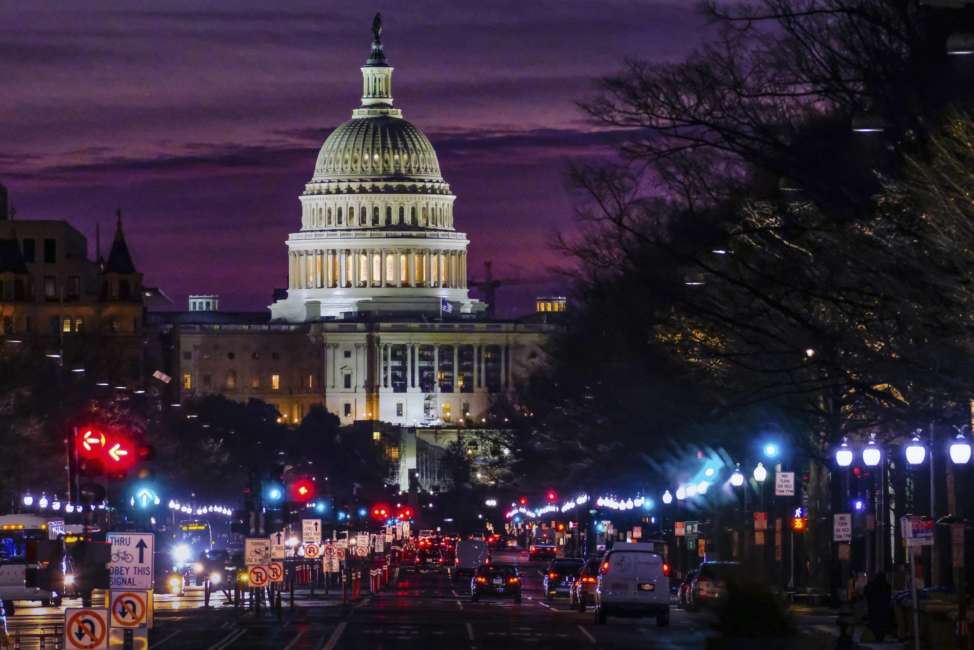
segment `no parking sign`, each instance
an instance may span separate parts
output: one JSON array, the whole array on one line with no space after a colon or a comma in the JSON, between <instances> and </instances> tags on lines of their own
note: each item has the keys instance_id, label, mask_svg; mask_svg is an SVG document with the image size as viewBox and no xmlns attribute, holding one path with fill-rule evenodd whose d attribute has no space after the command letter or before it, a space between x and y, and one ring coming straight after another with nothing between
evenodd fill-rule
<instances>
[{"instance_id":1,"label":"no parking sign","mask_svg":"<svg viewBox=\"0 0 974 650\"><path fill-rule=\"evenodd\" d=\"M64 628L65 642L64 646L66 650L108 650L108 610L101 608L70 608L65 610L65 624Z\"/></svg>"},{"instance_id":2,"label":"no parking sign","mask_svg":"<svg viewBox=\"0 0 974 650\"><path fill-rule=\"evenodd\" d=\"M267 585L270 579L270 572L267 566L259 565L250 567L249 572L249 583L251 587L263 587Z\"/></svg>"}]
</instances>

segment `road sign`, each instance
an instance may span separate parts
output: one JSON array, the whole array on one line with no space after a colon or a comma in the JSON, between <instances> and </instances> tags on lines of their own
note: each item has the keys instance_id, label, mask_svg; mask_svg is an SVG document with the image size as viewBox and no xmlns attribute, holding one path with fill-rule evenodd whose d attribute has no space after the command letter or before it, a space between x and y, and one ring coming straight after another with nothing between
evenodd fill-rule
<instances>
[{"instance_id":1,"label":"road sign","mask_svg":"<svg viewBox=\"0 0 974 650\"><path fill-rule=\"evenodd\" d=\"M304 557L314 559L320 556L320 546L316 543L306 543L304 547Z\"/></svg>"},{"instance_id":2,"label":"road sign","mask_svg":"<svg viewBox=\"0 0 974 650\"><path fill-rule=\"evenodd\" d=\"M286 535L281 531L269 535L270 553L271 560L286 559Z\"/></svg>"},{"instance_id":3,"label":"road sign","mask_svg":"<svg viewBox=\"0 0 974 650\"><path fill-rule=\"evenodd\" d=\"M851 513L834 513L833 532L833 542L851 542L852 536L852 517Z\"/></svg>"},{"instance_id":4,"label":"road sign","mask_svg":"<svg viewBox=\"0 0 974 650\"><path fill-rule=\"evenodd\" d=\"M706 543L704 539L699 538L697 544L698 557L706 557Z\"/></svg>"},{"instance_id":5,"label":"road sign","mask_svg":"<svg viewBox=\"0 0 974 650\"><path fill-rule=\"evenodd\" d=\"M775 479L775 496L795 496L795 472L776 472Z\"/></svg>"},{"instance_id":6,"label":"road sign","mask_svg":"<svg viewBox=\"0 0 974 650\"><path fill-rule=\"evenodd\" d=\"M336 573L340 572L340 563L339 558L336 554L331 556L322 557L322 563L323 571L327 573Z\"/></svg>"},{"instance_id":7,"label":"road sign","mask_svg":"<svg viewBox=\"0 0 974 650\"><path fill-rule=\"evenodd\" d=\"M65 638L64 649L69 650L108 650L108 610L103 608L70 608L65 610L65 623L64 632Z\"/></svg>"},{"instance_id":8,"label":"road sign","mask_svg":"<svg viewBox=\"0 0 974 650\"><path fill-rule=\"evenodd\" d=\"M247 566L266 565L271 559L271 546L269 538L245 538L245 563Z\"/></svg>"},{"instance_id":9,"label":"road sign","mask_svg":"<svg viewBox=\"0 0 974 650\"><path fill-rule=\"evenodd\" d=\"M320 519L302 519L302 541L306 544L308 543L321 544L321 523Z\"/></svg>"},{"instance_id":10,"label":"road sign","mask_svg":"<svg viewBox=\"0 0 974 650\"><path fill-rule=\"evenodd\" d=\"M270 578L270 581L276 583L284 583L284 566L282 562L271 562L268 566Z\"/></svg>"},{"instance_id":11,"label":"road sign","mask_svg":"<svg viewBox=\"0 0 974 650\"><path fill-rule=\"evenodd\" d=\"M253 587L264 587L270 582L270 571L268 566L260 565L249 567L248 577L250 586Z\"/></svg>"},{"instance_id":12,"label":"road sign","mask_svg":"<svg viewBox=\"0 0 974 650\"><path fill-rule=\"evenodd\" d=\"M147 621L148 599L148 593L137 591L112 591L110 595L110 605L111 619L110 623L111 627L136 628L145 626Z\"/></svg>"},{"instance_id":13,"label":"road sign","mask_svg":"<svg viewBox=\"0 0 974 650\"><path fill-rule=\"evenodd\" d=\"M901 519L901 526L902 534L907 546L934 546L934 520L928 517L914 516L906 516Z\"/></svg>"},{"instance_id":14,"label":"road sign","mask_svg":"<svg viewBox=\"0 0 974 650\"><path fill-rule=\"evenodd\" d=\"M374 542L374 551L377 553L383 553L384 551L385 536L383 534L375 535Z\"/></svg>"},{"instance_id":15,"label":"road sign","mask_svg":"<svg viewBox=\"0 0 974 650\"><path fill-rule=\"evenodd\" d=\"M358 533L356 537L356 543L358 547L366 548L367 549L369 545L369 533Z\"/></svg>"},{"instance_id":16,"label":"road sign","mask_svg":"<svg viewBox=\"0 0 974 650\"><path fill-rule=\"evenodd\" d=\"M753 512L754 526L754 531L763 531L767 529L767 512Z\"/></svg>"},{"instance_id":17,"label":"road sign","mask_svg":"<svg viewBox=\"0 0 974 650\"><path fill-rule=\"evenodd\" d=\"M685 522L681 521L676 521L674 525L674 535L677 537L685 537Z\"/></svg>"},{"instance_id":18,"label":"road sign","mask_svg":"<svg viewBox=\"0 0 974 650\"><path fill-rule=\"evenodd\" d=\"M367 545L361 546L355 546L355 552L356 556L362 558L367 557L369 552Z\"/></svg>"},{"instance_id":19,"label":"road sign","mask_svg":"<svg viewBox=\"0 0 974 650\"><path fill-rule=\"evenodd\" d=\"M47 524L48 528L48 540L57 540L58 537L65 534L64 526L65 524L64 520L48 520Z\"/></svg>"},{"instance_id":20,"label":"road sign","mask_svg":"<svg viewBox=\"0 0 974 650\"><path fill-rule=\"evenodd\" d=\"M114 590L152 591L153 587L154 565L154 533L127 533L109 532L105 538L111 545L111 560L108 566L111 579L110 588Z\"/></svg>"}]
</instances>

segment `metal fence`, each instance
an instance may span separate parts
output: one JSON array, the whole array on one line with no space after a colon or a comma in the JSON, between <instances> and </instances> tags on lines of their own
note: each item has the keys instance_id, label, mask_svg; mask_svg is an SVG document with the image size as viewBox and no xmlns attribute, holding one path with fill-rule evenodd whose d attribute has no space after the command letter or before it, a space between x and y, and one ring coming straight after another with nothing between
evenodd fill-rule
<instances>
[{"instance_id":1,"label":"metal fence","mask_svg":"<svg viewBox=\"0 0 974 650\"><path fill-rule=\"evenodd\" d=\"M16 630L9 631L5 636L0 629L0 650L63 650L63 626L54 626L49 628L42 628L38 631L27 632Z\"/></svg>"}]
</instances>

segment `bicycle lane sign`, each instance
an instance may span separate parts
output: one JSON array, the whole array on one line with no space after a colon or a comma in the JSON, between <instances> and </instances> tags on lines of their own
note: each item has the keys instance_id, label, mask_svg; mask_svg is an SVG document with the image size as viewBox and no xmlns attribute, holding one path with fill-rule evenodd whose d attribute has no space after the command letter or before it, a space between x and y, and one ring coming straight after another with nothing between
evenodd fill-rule
<instances>
[{"instance_id":1,"label":"bicycle lane sign","mask_svg":"<svg viewBox=\"0 0 974 650\"><path fill-rule=\"evenodd\" d=\"M111 560L108 566L110 574L112 590L125 590L148 591L153 590L154 550L154 533L123 533L109 532L106 538L111 544Z\"/></svg>"}]
</instances>

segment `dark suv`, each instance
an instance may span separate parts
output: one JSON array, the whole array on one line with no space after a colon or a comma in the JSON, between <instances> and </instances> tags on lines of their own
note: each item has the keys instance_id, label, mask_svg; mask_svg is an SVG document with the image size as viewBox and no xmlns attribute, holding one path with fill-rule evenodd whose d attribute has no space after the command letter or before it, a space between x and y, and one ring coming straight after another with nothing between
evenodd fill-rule
<instances>
[{"instance_id":1,"label":"dark suv","mask_svg":"<svg viewBox=\"0 0 974 650\"><path fill-rule=\"evenodd\" d=\"M575 578L585 561L579 559L556 559L549 564L545 572L543 582L543 586L545 597L549 599L559 594L569 595Z\"/></svg>"},{"instance_id":2,"label":"dark suv","mask_svg":"<svg viewBox=\"0 0 974 650\"><path fill-rule=\"evenodd\" d=\"M516 604L522 601L521 581L516 567L508 565L483 565L478 567L471 581L471 600L476 603L481 597L498 596L511 596Z\"/></svg>"}]
</instances>

